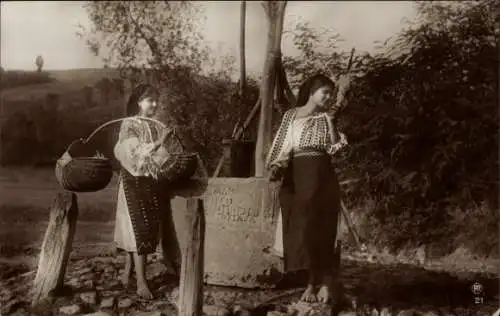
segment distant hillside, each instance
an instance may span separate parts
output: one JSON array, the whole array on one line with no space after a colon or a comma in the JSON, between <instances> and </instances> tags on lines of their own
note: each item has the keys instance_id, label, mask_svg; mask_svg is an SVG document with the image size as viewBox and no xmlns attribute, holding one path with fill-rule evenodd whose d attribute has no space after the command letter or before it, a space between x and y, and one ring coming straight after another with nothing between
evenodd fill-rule
<instances>
[{"instance_id":1,"label":"distant hillside","mask_svg":"<svg viewBox=\"0 0 500 316\"><path fill-rule=\"evenodd\" d=\"M72 140L86 136L96 127L106 121L123 115L123 82L119 77L118 71L113 69L78 69L74 70L44 71L42 73L21 71L8 71L2 72L2 88L0 92L0 126L1 130L0 153L0 162L5 163L24 163L28 160L50 161L56 158ZM103 133L101 142L109 137ZM48 156L43 159L42 154Z\"/></svg>"},{"instance_id":2,"label":"distant hillside","mask_svg":"<svg viewBox=\"0 0 500 316\"><path fill-rule=\"evenodd\" d=\"M14 77L27 77L46 76L48 80L42 83L36 81L26 80L26 84L19 85L14 87L2 84L0 95L2 102L29 100L43 97L49 93L65 94L80 90L85 86L93 86L105 77L111 79L120 77L118 71L114 69L106 69L83 69L63 70L45 71L40 74L35 72L17 71L7 71L2 74L2 83L8 81Z\"/></svg>"}]
</instances>

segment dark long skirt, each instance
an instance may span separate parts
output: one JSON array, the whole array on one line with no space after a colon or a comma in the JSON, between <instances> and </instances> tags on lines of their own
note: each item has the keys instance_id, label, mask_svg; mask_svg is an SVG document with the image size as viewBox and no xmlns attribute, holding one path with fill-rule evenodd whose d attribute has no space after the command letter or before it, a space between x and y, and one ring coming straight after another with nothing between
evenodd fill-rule
<instances>
[{"instance_id":1,"label":"dark long skirt","mask_svg":"<svg viewBox=\"0 0 500 316\"><path fill-rule=\"evenodd\" d=\"M162 214L162 204L166 202L161 197L161 186L156 180L150 177L137 177L132 175L123 168L121 172L125 196L137 245L137 254L143 254L154 253L158 245L160 232L160 225Z\"/></svg>"},{"instance_id":2,"label":"dark long skirt","mask_svg":"<svg viewBox=\"0 0 500 316\"><path fill-rule=\"evenodd\" d=\"M340 209L340 189L336 174L329 157L325 154L293 157L285 173L280 193L280 199L283 221L284 267L287 272L304 270L327 271L333 269L338 216Z\"/></svg>"}]
</instances>

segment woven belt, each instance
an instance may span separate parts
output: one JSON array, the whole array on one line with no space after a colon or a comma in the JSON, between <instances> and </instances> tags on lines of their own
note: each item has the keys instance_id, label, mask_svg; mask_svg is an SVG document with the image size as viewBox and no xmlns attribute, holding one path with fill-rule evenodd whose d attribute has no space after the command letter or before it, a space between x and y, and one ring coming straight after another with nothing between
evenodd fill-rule
<instances>
[{"instance_id":1,"label":"woven belt","mask_svg":"<svg viewBox=\"0 0 500 316\"><path fill-rule=\"evenodd\" d=\"M326 153L325 152L318 149L304 149L300 150L293 150L292 155L293 157L304 156L319 156L326 155Z\"/></svg>"}]
</instances>

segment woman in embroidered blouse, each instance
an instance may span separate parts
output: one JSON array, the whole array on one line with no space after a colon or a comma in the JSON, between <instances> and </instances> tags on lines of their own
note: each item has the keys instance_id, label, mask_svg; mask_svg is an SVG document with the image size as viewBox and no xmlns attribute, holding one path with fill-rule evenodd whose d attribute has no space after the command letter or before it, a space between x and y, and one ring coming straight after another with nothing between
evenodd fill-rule
<instances>
[{"instance_id":1,"label":"woman in embroidered blouse","mask_svg":"<svg viewBox=\"0 0 500 316\"><path fill-rule=\"evenodd\" d=\"M335 92L335 83L324 75L316 75L305 81L300 88L296 107L286 112L268 155L266 164L271 173L271 180L281 177L277 173L282 172L282 182L280 192L280 201L282 216L284 259L285 270L289 272L307 269L309 273L308 286L300 299L309 302L317 300L325 303L331 299L331 288L338 216L340 209L340 190L337 177L330 157L347 143L344 134L336 135L331 116L327 113L329 102ZM341 102L349 82L342 78L337 95L337 102ZM315 293L317 284L321 287Z\"/></svg>"},{"instance_id":2,"label":"woman in embroidered blouse","mask_svg":"<svg viewBox=\"0 0 500 316\"><path fill-rule=\"evenodd\" d=\"M157 151L165 140L169 132L156 123L143 119L139 117L153 117L157 109L157 92L151 85L140 85L133 92L127 105L127 116L134 118L123 121L120 130L119 139L114 148L114 153L121 166L117 205L117 210L114 239L118 248L127 252L124 272L122 278L123 286L128 287L133 265L135 265L137 284L137 295L147 299L154 298L146 282L145 269L147 254L155 252L159 241L161 211L166 193L161 191L162 186L156 178L161 163L156 155Z\"/></svg>"}]
</instances>

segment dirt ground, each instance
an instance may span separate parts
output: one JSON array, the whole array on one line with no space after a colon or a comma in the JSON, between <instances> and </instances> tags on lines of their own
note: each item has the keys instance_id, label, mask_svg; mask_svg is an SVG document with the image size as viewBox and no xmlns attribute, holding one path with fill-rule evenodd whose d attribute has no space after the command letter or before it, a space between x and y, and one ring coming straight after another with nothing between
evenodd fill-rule
<instances>
[{"instance_id":1,"label":"dirt ground","mask_svg":"<svg viewBox=\"0 0 500 316\"><path fill-rule=\"evenodd\" d=\"M397 315L403 311L410 313L404 315L492 315L499 306L498 281L493 275L482 275L464 271L440 272L410 265L385 265L370 263L364 260L351 256L342 260L340 279L343 289L337 308L345 313L356 309L358 315L364 315L360 311L390 309ZM117 301L113 315L123 312L123 305L127 308L129 315L160 311L169 315L175 312L177 279L169 274L157 258L150 258L148 274L156 299L152 302L143 302L133 292L122 289L117 279L123 266L123 257L107 254L89 256L88 250L86 256L74 256L69 264L65 282L70 287L70 291L52 301L50 307L41 310L31 309L29 305L29 289L36 273L32 265L16 260L0 263L0 301L5 315L25 315L25 313L46 314L51 310L55 316L66 307L81 306L79 315L103 309L102 304L110 297ZM212 286L205 286L205 309L216 308L233 311L239 308L250 311L252 315L265 315L270 310L286 311L293 303L297 302L303 285L296 278L274 290L249 290ZM483 300L481 304L475 304L470 285L478 281L484 288ZM83 301L88 293L99 293L100 299L90 303Z\"/></svg>"}]
</instances>

